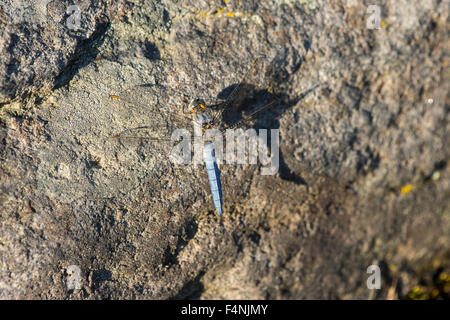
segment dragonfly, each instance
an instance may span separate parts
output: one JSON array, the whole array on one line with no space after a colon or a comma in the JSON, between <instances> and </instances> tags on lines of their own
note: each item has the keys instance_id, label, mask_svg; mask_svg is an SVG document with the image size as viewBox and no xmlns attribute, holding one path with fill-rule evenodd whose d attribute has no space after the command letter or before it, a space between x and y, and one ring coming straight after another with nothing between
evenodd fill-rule
<instances>
[{"instance_id":1,"label":"dragonfly","mask_svg":"<svg viewBox=\"0 0 450 320\"><path fill-rule=\"evenodd\" d=\"M179 128L186 128L193 125L199 129L193 136L194 143L198 142L202 145L203 153L203 160L208 177L210 190L216 213L222 218L223 214L223 200L222 187L214 143L214 139L204 136L207 130L215 129L222 134L228 129L236 129L248 124L263 112L277 105L280 101L276 94L270 91L270 76L273 67L271 62L264 57L258 57L253 62L249 69L238 84L229 88L230 93L225 99L217 103L208 105L203 99L197 98L191 99L189 103L183 106L181 112L170 109L157 107L157 101L142 106L142 97L149 97L149 93L144 91L150 87L146 85L138 86L124 92L110 95L111 100L122 101L133 109L139 108L152 117L152 124L126 129L109 137L108 140L115 140L125 144L131 141L142 141L174 145L173 132ZM149 114L149 108L153 108ZM131 112L128 108L126 112Z\"/></svg>"}]
</instances>

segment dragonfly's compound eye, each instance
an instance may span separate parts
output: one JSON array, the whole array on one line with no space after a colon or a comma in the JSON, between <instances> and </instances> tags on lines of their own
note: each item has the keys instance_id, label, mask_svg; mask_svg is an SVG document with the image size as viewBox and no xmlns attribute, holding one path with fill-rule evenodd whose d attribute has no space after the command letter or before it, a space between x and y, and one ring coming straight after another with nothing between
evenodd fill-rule
<instances>
[{"instance_id":1,"label":"dragonfly's compound eye","mask_svg":"<svg viewBox=\"0 0 450 320\"><path fill-rule=\"evenodd\" d=\"M203 109L207 106L205 106L205 102L202 100L197 100L197 109Z\"/></svg>"},{"instance_id":2,"label":"dragonfly's compound eye","mask_svg":"<svg viewBox=\"0 0 450 320\"><path fill-rule=\"evenodd\" d=\"M205 108L205 104L203 100L199 99L192 99L189 104L188 107L189 112L194 112Z\"/></svg>"},{"instance_id":3,"label":"dragonfly's compound eye","mask_svg":"<svg viewBox=\"0 0 450 320\"><path fill-rule=\"evenodd\" d=\"M197 111L205 108L205 102L203 100L199 99L196 99L192 101L190 105L192 111Z\"/></svg>"}]
</instances>

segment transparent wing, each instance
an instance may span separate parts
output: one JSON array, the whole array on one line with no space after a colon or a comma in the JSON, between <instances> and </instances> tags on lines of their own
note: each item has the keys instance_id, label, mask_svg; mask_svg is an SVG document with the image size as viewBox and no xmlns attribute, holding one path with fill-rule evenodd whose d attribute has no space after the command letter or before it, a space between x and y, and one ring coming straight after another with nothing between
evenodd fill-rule
<instances>
[{"instance_id":1,"label":"transparent wing","mask_svg":"<svg viewBox=\"0 0 450 320\"><path fill-rule=\"evenodd\" d=\"M157 93L154 87L146 85L139 85L123 91L109 95L109 102L114 111L115 117L119 125L115 126L118 130L110 135L107 140L113 140L130 143L148 143L155 142L168 143L170 144L174 142L171 138L174 131L178 129L182 129L187 131L194 137L194 126L200 126L200 123L192 118L180 108L160 104Z\"/></svg>"},{"instance_id":2,"label":"transparent wing","mask_svg":"<svg viewBox=\"0 0 450 320\"><path fill-rule=\"evenodd\" d=\"M243 126L247 124L257 116L267 110L275 106L279 103L279 99L273 99L273 100L264 105L260 108L253 111L248 114L244 114L241 119L229 125L228 124L224 126L224 129L229 129L238 128Z\"/></svg>"},{"instance_id":3,"label":"transparent wing","mask_svg":"<svg viewBox=\"0 0 450 320\"><path fill-rule=\"evenodd\" d=\"M257 108L253 108L253 110L249 112L244 112L241 119L231 124L225 124L223 129L233 128L237 128L246 125L254 119L260 114L269 109L275 108L280 104L282 99L276 95L267 93L262 101L266 103L261 106L262 107ZM301 94L297 99L293 100L295 103L303 99L310 93L317 89L320 85L319 83Z\"/></svg>"}]
</instances>

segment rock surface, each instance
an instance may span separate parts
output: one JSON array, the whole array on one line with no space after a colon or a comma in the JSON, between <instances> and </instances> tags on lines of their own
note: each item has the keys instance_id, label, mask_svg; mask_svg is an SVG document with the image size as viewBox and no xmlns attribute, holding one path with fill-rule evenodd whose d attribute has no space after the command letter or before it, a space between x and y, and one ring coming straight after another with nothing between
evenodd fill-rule
<instances>
[{"instance_id":1,"label":"rock surface","mask_svg":"<svg viewBox=\"0 0 450 320\"><path fill-rule=\"evenodd\" d=\"M82 0L77 2L77 6L73 6L71 1L51 0L4 0L0 4L0 103L6 103L17 98L26 98L30 93L51 91L51 89L65 84L73 71L71 67L77 69L90 62L90 56L95 56L94 47L111 22L121 17L126 6L122 0L112 2L106 1Z\"/></svg>"},{"instance_id":2,"label":"rock surface","mask_svg":"<svg viewBox=\"0 0 450 320\"><path fill-rule=\"evenodd\" d=\"M381 6L380 29L371 29L371 2L303 0L255 1L161 1L87 2L81 6L81 30L67 30L64 4L47 3L47 14L58 21L33 23L11 20L12 0L2 7L1 36L1 105L0 292L0 298L116 299L221 298L232 299L354 299L389 298L394 287L396 296L403 296L425 275L450 268L450 241L449 116L448 1L390 1ZM113 142L108 138L126 129L146 125L156 128L168 111L180 109L189 97L199 97L211 105L231 86L238 84L257 56L280 57L273 89L283 97L278 106L260 115L253 128L280 128L280 168L276 175L260 175L260 165L221 165L225 217L222 222L214 213L205 170L201 165L174 166L158 144ZM382 290L369 290L366 285L368 265L379 264L382 272ZM79 271L80 283L70 290L67 282ZM110 98L111 93L125 99Z\"/></svg>"}]
</instances>

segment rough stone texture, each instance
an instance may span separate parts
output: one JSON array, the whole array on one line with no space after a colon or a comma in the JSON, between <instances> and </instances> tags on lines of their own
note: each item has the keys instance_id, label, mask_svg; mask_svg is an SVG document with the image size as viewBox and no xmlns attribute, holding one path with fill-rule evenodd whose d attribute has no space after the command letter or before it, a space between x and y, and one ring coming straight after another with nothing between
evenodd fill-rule
<instances>
[{"instance_id":1,"label":"rough stone texture","mask_svg":"<svg viewBox=\"0 0 450 320\"><path fill-rule=\"evenodd\" d=\"M106 0L81 11L89 26L77 38L55 25L53 29L7 24L1 35L1 91L3 102L22 97L24 92L36 93L1 107L0 298L139 299L196 298L294 299L299 298L388 298L396 286L398 296L403 296L425 275L450 267L449 126L449 50L448 1L381 1L381 30L367 29L369 1L234 1L164 1L127 2L118 18ZM146 125L157 127L162 116L181 107L188 97L201 97L211 104L227 88L237 83L257 56L271 56L279 51L283 56L273 88L283 97L281 105L259 116L254 128L280 128L280 171L274 176L261 176L258 166L221 165L225 215L222 222L214 213L203 166L173 166L156 144L120 143L105 139L128 128ZM367 266L378 263L382 268L382 288L377 292L366 288ZM68 266L75 265L81 269L81 289L67 290ZM110 93L133 99L132 104L108 97ZM98 29L104 13L112 23ZM11 38L21 39L13 47ZM23 29L30 37L21 37Z\"/></svg>"},{"instance_id":2,"label":"rough stone texture","mask_svg":"<svg viewBox=\"0 0 450 320\"><path fill-rule=\"evenodd\" d=\"M0 5L0 103L6 103L17 98L25 98L31 93L38 91L42 92L49 91L54 87L65 83L71 74L70 66L74 65L78 68L90 62L88 51L94 55L93 46L109 24L123 14L124 1L105 1L83 0L76 2L81 14L78 23L73 19L78 14L70 6L74 2L65 0L1 0Z\"/></svg>"}]
</instances>

